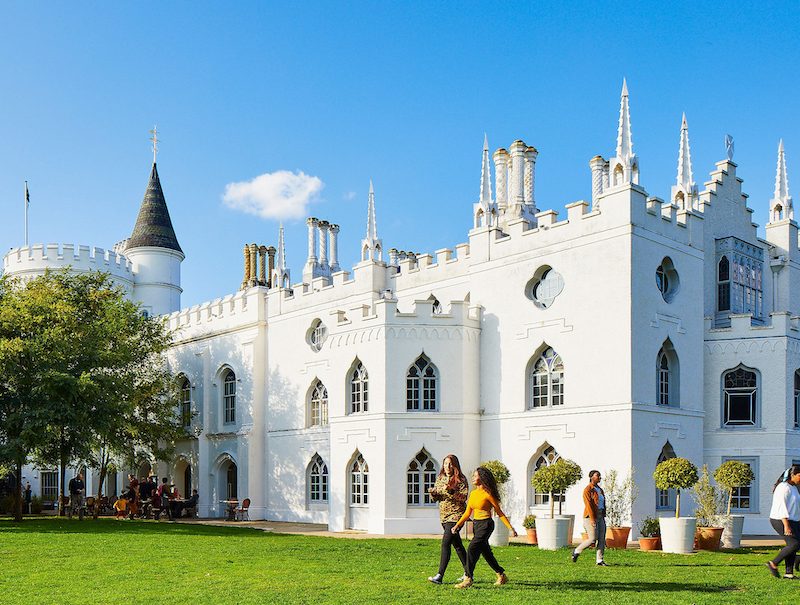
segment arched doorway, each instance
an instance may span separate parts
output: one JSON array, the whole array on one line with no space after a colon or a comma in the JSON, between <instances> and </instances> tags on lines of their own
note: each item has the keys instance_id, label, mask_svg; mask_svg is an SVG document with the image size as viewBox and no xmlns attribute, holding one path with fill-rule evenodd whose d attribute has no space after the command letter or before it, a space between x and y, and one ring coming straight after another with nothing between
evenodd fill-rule
<instances>
[{"instance_id":1,"label":"arched doorway","mask_svg":"<svg viewBox=\"0 0 800 605\"><path fill-rule=\"evenodd\" d=\"M184 458L180 458L176 463L175 472L175 483L180 493L184 497L188 497L191 495L192 485L192 470L190 462Z\"/></svg>"},{"instance_id":2,"label":"arched doorway","mask_svg":"<svg viewBox=\"0 0 800 605\"><path fill-rule=\"evenodd\" d=\"M348 466L349 518L348 528L353 529L365 530L368 528L369 516L369 486L368 484L369 472L368 464L361 453L357 451Z\"/></svg>"},{"instance_id":3,"label":"arched doorway","mask_svg":"<svg viewBox=\"0 0 800 605\"><path fill-rule=\"evenodd\" d=\"M228 458L220 464L218 494L221 500L238 500L238 469L236 464L232 459Z\"/></svg>"}]
</instances>

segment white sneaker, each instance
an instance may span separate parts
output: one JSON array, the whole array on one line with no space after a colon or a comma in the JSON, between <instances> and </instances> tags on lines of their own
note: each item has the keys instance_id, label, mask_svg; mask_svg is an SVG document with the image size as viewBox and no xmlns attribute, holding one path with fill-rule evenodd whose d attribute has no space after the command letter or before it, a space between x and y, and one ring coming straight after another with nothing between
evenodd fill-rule
<instances>
[{"instance_id":1,"label":"white sneaker","mask_svg":"<svg viewBox=\"0 0 800 605\"><path fill-rule=\"evenodd\" d=\"M428 577L428 581L435 584L440 585L442 584L442 575L438 573L432 577Z\"/></svg>"}]
</instances>

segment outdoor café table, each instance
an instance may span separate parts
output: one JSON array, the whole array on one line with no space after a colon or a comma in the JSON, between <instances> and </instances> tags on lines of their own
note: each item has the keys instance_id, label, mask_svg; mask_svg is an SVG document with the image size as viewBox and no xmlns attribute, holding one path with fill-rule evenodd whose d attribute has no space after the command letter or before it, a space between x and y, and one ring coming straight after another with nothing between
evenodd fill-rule
<instances>
[{"instance_id":1,"label":"outdoor caf\u00e9 table","mask_svg":"<svg viewBox=\"0 0 800 605\"><path fill-rule=\"evenodd\" d=\"M238 500L221 500L222 503L226 504L227 509L227 513L226 520L230 521L234 521L237 519L235 518L236 508L239 504Z\"/></svg>"}]
</instances>

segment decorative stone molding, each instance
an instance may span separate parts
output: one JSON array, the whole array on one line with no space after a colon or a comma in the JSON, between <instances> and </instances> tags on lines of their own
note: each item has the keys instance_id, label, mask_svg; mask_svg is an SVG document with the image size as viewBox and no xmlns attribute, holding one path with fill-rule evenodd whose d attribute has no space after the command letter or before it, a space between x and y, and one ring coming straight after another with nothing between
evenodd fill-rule
<instances>
[{"instance_id":1,"label":"decorative stone molding","mask_svg":"<svg viewBox=\"0 0 800 605\"><path fill-rule=\"evenodd\" d=\"M665 422L659 421L654 426L653 430L650 431L650 436L653 437L665 436L663 431L675 431L678 439L686 439L686 434L683 430L680 423Z\"/></svg>"},{"instance_id":2,"label":"decorative stone molding","mask_svg":"<svg viewBox=\"0 0 800 605\"><path fill-rule=\"evenodd\" d=\"M558 425L530 425L523 428L524 432L518 433L517 440L524 441L529 441L533 440L535 434L544 432L550 434L555 432L559 432L563 434L563 438L567 439L571 439L575 437L575 433L568 430L566 424L562 424ZM538 440L541 437L537 437Z\"/></svg>"},{"instance_id":3,"label":"decorative stone molding","mask_svg":"<svg viewBox=\"0 0 800 605\"><path fill-rule=\"evenodd\" d=\"M412 441L412 435L432 435L436 441L445 442L452 440L450 434L444 432L441 427L404 427L403 432L397 435L397 441Z\"/></svg>"}]
</instances>

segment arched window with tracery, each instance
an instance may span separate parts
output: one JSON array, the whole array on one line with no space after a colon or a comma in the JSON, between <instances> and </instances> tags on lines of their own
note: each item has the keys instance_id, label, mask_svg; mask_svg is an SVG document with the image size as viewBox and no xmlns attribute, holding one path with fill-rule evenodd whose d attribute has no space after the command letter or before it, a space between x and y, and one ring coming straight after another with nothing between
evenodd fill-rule
<instances>
[{"instance_id":1,"label":"arched window with tracery","mask_svg":"<svg viewBox=\"0 0 800 605\"><path fill-rule=\"evenodd\" d=\"M328 485L329 481L328 468L319 454L315 454L309 466L308 479L308 486L309 502L312 504L319 504L328 502Z\"/></svg>"},{"instance_id":2,"label":"arched window with tracery","mask_svg":"<svg viewBox=\"0 0 800 605\"><path fill-rule=\"evenodd\" d=\"M368 388L368 374L366 369L363 364L359 361L353 370L350 375L350 413L368 412L369 393Z\"/></svg>"},{"instance_id":3,"label":"arched window with tracery","mask_svg":"<svg viewBox=\"0 0 800 605\"><path fill-rule=\"evenodd\" d=\"M794 374L794 428L800 428L800 370L796 370Z\"/></svg>"},{"instance_id":4,"label":"arched window with tracery","mask_svg":"<svg viewBox=\"0 0 800 605\"><path fill-rule=\"evenodd\" d=\"M368 475L369 471L368 466L362 454L358 453L350 468L350 489L351 497L350 501L351 505L360 506L364 506L368 505Z\"/></svg>"},{"instance_id":5,"label":"arched window with tracery","mask_svg":"<svg viewBox=\"0 0 800 605\"><path fill-rule=\"evenodd\" d=\"M407 471L407 504L412 506L427 505L435 505L428 491L435 484L437 473L435 463L423 449L410 461Z\"/></svg>"},{"instance_id":6,"label":"arched window with tracery","mask_svg":"<svg viewBox=\"0 0 800 605\"><path fill-rule=\"evenodd\" d=\"M422 354L409 369L407 373L407 411L437 411L438 372L436 368L426 356Z\"/></svg>"},{"instance_id":7,"label":"arched window with tracery","mask_svg":"<svg viewBox=\"0 0 800 605\"><path fill-rule=\"evenodd\" d=\"M564 366L562 358L549 346L544 352L529 365L528 374L528 409L560 405L564 405Z\"/></svg>"},{"instance_id":8,"label":"arched window with tracery","mask_svg":"<svg viewBox=\"0 0 800 605\"><path fill-rule=\"evenodd\" d=\"M549 506L550 502L550 493L537 492L531 485L531 479L534 473L540 468L551 465L557 461L560 457L555 448L548 444L544 444L540 451L532 458L529 464L527 482L529 493L528 501L530 507L536 507ZM565 502L565 492L554 492L553 497L554 503L556 504Z\"/></svg>"},{"instance_id":9,"label":"arched window with tracery","mask_svg":"<svg viewBox=\"0 0 800 605\"><path fill-rule=\"evenodd\" d=\"M223 382L224 386L223 396L224 418L224 423L227 424L235 423L236 419L236 378L235 374L232 370L228 369L225 373Z\"/></svg>"},{"instance_id":10,"label":"arched window with tracery","mask_svg":"<svg viewBox=\"0 0 800 605\"><path fill-rule=\"evenodd\" d=\"M758 377L755 371L740 366L723 374L723 425L728 427L745 426L757 426L759 421L758 414Z\"/></svg>"},{"instance_id":11,"label":"arched window with tracery","mask_svg":"<svg viewBox=\"0 0 800 605\"><path fill-rule=\"evenodd\" d=\"M309 426L326 426L328 423L328 393L326 388L322 382L317 380L313 387L310 395L309 416Z\"/></svg>"}]
</instances>

